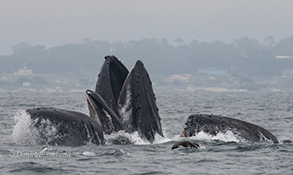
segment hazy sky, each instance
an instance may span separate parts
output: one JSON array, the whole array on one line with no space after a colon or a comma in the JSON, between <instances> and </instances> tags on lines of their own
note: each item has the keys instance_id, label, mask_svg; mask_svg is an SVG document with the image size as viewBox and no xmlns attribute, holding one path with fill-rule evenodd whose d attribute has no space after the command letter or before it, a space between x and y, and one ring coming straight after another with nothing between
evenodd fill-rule
<instances>
[{"instance_id":1,"label":"hazy sky","mask_svg":"<svg viewBox=\"0 0 293 175\"><path fill-rule=\"evenodd\" d=\"M193 39L201 41L207 41L220 40L230 43L234 39L246 36L255 38L261 41L268 36L273 36L276 40L293 35L293 0L0 0L0 55L6 55L11 53L11 47L20 42L24 42L34 45L45 45L47 48L68 43L81 43L84 38L89 38L93 40L123 41L136 40L144 38L153 38L158 39L165 38L171 41L179 37L189 42Z\"/></svg>"}]
</instances>

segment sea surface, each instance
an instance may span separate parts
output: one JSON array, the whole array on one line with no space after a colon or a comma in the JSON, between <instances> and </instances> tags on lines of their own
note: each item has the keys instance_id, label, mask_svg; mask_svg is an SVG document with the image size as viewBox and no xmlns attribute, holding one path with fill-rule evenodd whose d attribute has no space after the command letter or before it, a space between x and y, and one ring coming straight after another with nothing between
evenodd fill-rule
<instances>
[{"instance_id":1,"label":"sea surface","mask_svg":"<svg viewBox=\"0 0 293 175\"><path fill-rule=\"evenodd\" d=\"M29 116L25 113L25 109L36 107L55 107L88 113L85 95L85 90L77 90L68 92L50 92L38 90L0 91L0 174L86 174L145 174L149 175L154 174L293 174L293 143L282 143L278 144L268 143L247 143L239 141L232 135L227 132L215 137L203 134L187 139L197 142L201 145L200 149L182 148L171 150L173 144L183 139L179 137L181 133L187 118L190 114L200 113L220 115L239 119L262 126L274 134L281 141L289 139L293 141L293 91L271 91L219 92L199 90L190 91L182 89L177 90L166 88L159 88L155 90L165 138L157 136L154 143L149 143L139 138L136 133L127 136L135 143L130 145L115 145L108 142L104 145L87 145L78 147L37 145L28 128L29 122ZM115 135L105 137L109 139Z\"/></svg>"}]
</instances>

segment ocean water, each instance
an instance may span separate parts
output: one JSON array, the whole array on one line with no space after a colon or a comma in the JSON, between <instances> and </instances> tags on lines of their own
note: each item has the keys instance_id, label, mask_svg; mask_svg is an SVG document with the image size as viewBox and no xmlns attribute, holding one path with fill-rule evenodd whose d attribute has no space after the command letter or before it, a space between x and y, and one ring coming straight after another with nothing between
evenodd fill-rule
<instances>
[{"instance_id":1,"label":"ocean water","mask_svg":"<svg viewBox=\"0 0 293 175\"><path fill-rule=\"evenodd\" d=\"M25 112L26 109L36 107L55 107L88 113L84 90L65 92L27 91L0 91L0 167L0 174L37 174L41 173L50 174L293 174L293 143L282 143L278 144L268 143L248 143L242 142L229 133L213 137L203 134L188 139L201 144L201 149L180 148L175 150L170 150L173 144L181 140L180 135L189 114L202 113L220 115L244 120L262 126L274 134L280 140L293 139L293 92L288 91L284 92L263 91L229 92L171 90L167 88L159 88L155 90L165 138L157 136L155 142L151 144L139 138L136 133L127 136L135 143L130 145L114 145L109 142L104 145L87 145L79 147L37 145L34 141L32 130L28 129L29 117ZM105 137L111 139L114 135ZM126 133L116 133L121 135Z\"/></svg>"}]
</instances>

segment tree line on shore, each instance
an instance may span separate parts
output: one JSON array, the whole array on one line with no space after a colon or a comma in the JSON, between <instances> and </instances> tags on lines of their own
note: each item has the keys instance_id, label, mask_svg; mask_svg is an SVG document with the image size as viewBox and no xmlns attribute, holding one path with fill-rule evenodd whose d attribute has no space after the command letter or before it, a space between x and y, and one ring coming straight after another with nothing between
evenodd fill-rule
<instances>
[{"instance_id":1,"label":"tree line on shore","mask_svg":"<svg viewBox=\"0 0 293 175\"><path fill-rule=\"evenodd\" d=\"M226 70L233 75L262 76L280 76L283 70L288 69L293 69L293 36L275 42L274 37L266 37L262 43L255 39L246 37L236 39L231 43L225 43L221 41L205 42L200 42L194 39L189 43L185 43L182 39L178 38L171 44L165 39L144 39L135 41L121 42L112 42L97 40L84 39L82 43L78 44L67 44L50 48L40 45L32 46L23 42L18 44L13 47L13 54L6 56L0 56L0 74L7 74L15 72L25 64L37 74L56 74L73 73L79 75L83 72L98 72L104 60L104 56L109 55L115 55L129 68L134 65L135 61L139 59L144 62L149 72L153 74L163 74L168 75L182 73L188 73L192 74L197 73L199 69L214 68Z\"/></svg>"}]
</instances>

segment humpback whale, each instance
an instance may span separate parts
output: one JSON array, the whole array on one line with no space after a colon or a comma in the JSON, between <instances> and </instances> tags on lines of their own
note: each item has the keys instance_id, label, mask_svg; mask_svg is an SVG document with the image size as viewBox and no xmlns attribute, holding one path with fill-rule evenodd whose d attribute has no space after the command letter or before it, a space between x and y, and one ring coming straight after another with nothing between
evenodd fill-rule
<instances>
[{"instance_id":1,"label":"humpback whale","mask_svg":"<svg viewBox=\"0 0 293 175\"><path fill-rule=\"evenodd\" d=\"M129 73L125 66L114 56L107 56L98 76L95 92L88 90L87 93L88 105L91 117L97 118L106 134L110 134L115 131L124 130L131 133L137 131L140 137L149 141L153 142L156 133L163 136L161 124L161 119L158 112L155 95L153 91L152 84L149 75L142 62L139 59Z\"/></svg>"},{"instance_id":2,"label":"humpback whale","mask_svg":"<svg viewBox=\"0 0 293 175\"><path fill-rule=\"evenodd\" d=\"M78 112L61 109L55 108L33 108L26 111L31 117L33 121L34 127L36 127L39 135L40 135L42 143L41 144L59 145L70 146L77 146L84 145L88 143L91 143L99 145L104 143L103 131L101 127L98 123L88 116L82 113Z\"/></svg>"},{"instance_id":3,"label":"humpback whale","mask_svg":"<svg viewBox=\"0 0 293 175\"><path fill-rule=\"evenodd\" d=\"M198 132L204 132L214 136L220 132L224 133L230 130L234 135L242 140L249 142L262 142L271 141L274 143L278 143L277 138L271 133L267 130L261 127L254 124L239 120L227 117L219 116L215 115L199 114L194 114L189 116L185 124L186 125L183 131L182 136L187 137L195 136Z\"/></svg>"},{"instance_id":4,"label":"humpback whale","mask_svg":"<svg viewBox=\"0 0 293 175\"><path fill-rule=\"evenodd\" d=\"M86 91L86 96L89 112L89 116L85 114L78 112L55 108L38 108L28 109L26 112L30 115L34 122L34 126L41 132L40 136L44 137L43 141L48 144L69 145L74 146L83 145L87 143L104 144L104 134L110 134L122 130L129 133L138 132L140 137L153 143L156 133L163 136L161 121L156 104L156 99L152 88L152 84L149 75L142 62L138 60L130 72L115 56L106 56L105 61L98 76L95 91L89 90ZM48 123L55 126L58 131L54 135L47 136L45 132L48 127Z\"/></svg>"}]
</instances>

